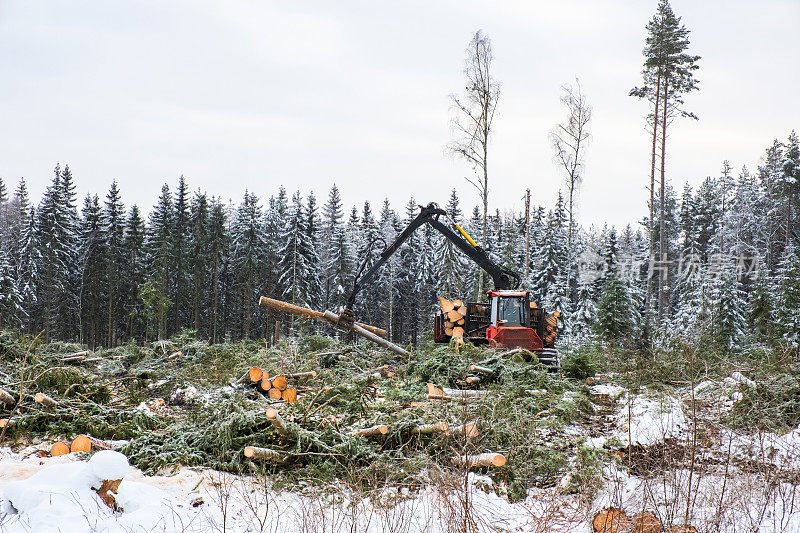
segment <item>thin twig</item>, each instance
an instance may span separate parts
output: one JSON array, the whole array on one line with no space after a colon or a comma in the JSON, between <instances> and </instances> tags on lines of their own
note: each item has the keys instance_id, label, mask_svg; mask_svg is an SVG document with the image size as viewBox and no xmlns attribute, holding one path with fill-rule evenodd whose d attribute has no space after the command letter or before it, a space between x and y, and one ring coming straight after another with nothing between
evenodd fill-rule
<instances>
[{"instance_id":1,"label":"thin twig","mask_svg":"<svg viewBox=\"0 0 800 533\"><path fill-rule=\"evenodd\" d=\"M23 400L24 388L24 373L28 357L33 346L45 330L42 330L31 342L25 354L22 365L20 377L20 389L19 398L16 407L12 411L8 418L8 422L10 422L14 415L19 412L20 406ZM0 432L0 442L3 442L7 428L11 424L7 423Z\"/></svg>"}]
</instances>

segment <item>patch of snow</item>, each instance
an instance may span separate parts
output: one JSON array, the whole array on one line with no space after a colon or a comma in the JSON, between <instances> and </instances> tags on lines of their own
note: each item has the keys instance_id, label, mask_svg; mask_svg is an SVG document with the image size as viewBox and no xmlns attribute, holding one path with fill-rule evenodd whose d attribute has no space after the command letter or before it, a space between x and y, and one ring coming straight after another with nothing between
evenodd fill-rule
<instances>
[{"instance_id":1,"label":"patch of snow","mask_svg":"<svg viewBox=\"0 0 800 533\"><path fill-rule=\"evenodd\" d=\"M597 437L589 437L585 439L584 445L591 448L601 448L605 445L608 440L608 438L604 436Z\"/></svg>"},{"instance_id":2,"label":"patch of snow","mask_svg":"<svg viewBox=\"0 0 800 533\"><path fill-rule=\"evenodd\" d=\"M596 395L606 395L613 400L616 400L624 394L627 390L620 386L613 384L600 384L592 386L589 390L591 394Z\"/></svg>"},{"instance_id":3,"label":"patch of snow","mask_svg":"<svg viewBox=\"0 0 800 533\"><path fill-rule=\"evenodd\" d=\"M736 371L731 374L731 379L737 383L745 385L753 389L757 384L752 380L743 375L741 372Z\"/></svg>"},{"instance_id":4,"label":"patch of snow","mask_svg":"<svg viewBox=\"0 0 800 533\"><path fill-rule=\"evenodd\" d=\"M628 409L624 406L616 416L616 424L619 431L616 435L624 445L628 444L629 432L632 443L647 446L660 442L665 439L678 436L688 425L680 401L670 396L656 399L637 396L633 401L630 407L630 421Z\"/></svg>"}]
</instances>

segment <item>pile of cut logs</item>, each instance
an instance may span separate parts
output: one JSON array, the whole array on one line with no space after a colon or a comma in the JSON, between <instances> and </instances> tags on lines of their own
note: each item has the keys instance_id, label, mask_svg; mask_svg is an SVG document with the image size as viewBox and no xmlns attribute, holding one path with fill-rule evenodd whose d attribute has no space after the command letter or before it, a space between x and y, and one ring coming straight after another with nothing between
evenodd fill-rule
<instances>
[{"instance_id":1,"label":"pile of cut logs","mask_svg":"<svg viewBox=\"0 0 800 533\"><path fill-rule=\"evenodd\" d=\"M252 367L244 378L245 382L256 388L258 391L272 400L281 400L289 403L293 403L297 401L298 390L294 387L289 386L289 378L293 379L312 378L316 377L316 371L312 371L277 375L271 378L269 372L258 367Z\"/></svg>"},{"instance_id":2,"label":"pile of cut logs","mask_svg":"<svg viewBox=\"0 0 800 533\"><path fill-rule=\"evenodd\" d=\"M457 299L452 301L443 297L439 297L439 304L446 318L445 324L445 333L450 336L463 342L465 319L467 312L467 307L462 301Z\"/></svg>"}]
</instances>

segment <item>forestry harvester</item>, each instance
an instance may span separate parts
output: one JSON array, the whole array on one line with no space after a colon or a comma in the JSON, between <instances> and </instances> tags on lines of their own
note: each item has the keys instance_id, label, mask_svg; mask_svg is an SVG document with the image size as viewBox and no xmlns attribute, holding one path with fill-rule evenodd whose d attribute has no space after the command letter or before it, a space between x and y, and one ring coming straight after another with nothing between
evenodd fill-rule
<instances>
[{"instance_id":1,"label":"forestry harvester","mask_svg":"<svg viewBox=\"0 0 800 533\"><path fill-rule=\"evenodd\" d=\"M488 303L452 301L440 297L441 310L434 316L434 342L445 343L455 338L458 343L468 340L474 343L513 348L518 347L535 353L541 362L558 370L560 357L554 346L559 312L547 313L532 301L530 291L517 289L521 277L516 273L497 265L481 247L457 224L447 225L439 219L448 215L435 202L421 208L420 213L365 271L366 263L362 264L356 275L352 291L345 306L336 315L330 311L322 313L297 307L262 297L260 304L284 311L313 318L352 330L395 351L402 350L385 340L385 331L356 322L353 309L357 294L369 285L381 267L420 226L427 223L449 240L493 279L494 289L486 292Z\"/></svg>"}]
</instances>

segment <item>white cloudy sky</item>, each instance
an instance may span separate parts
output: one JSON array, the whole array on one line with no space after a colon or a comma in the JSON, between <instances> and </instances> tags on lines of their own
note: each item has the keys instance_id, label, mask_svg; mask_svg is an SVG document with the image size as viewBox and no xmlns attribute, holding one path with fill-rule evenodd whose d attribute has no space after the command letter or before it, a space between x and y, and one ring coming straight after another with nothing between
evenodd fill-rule
<instances>
[{"instance_id":1,"label":"white cloudy sky","mask_svg":"<svg viewBox=\"0 0 800 533\"><path fill-rule=\"evenodd\" d=\"M420 202L445 202L451 188L458 188L470 207L478 197L463 178L471 169L444 153L450 137L448 95L463 86L461 70L466 43L475 29L483 29L492 39L496 58L495 75L503 86L490 159L491 207L519 209L525 188L531 188L534 203L552 204L562 183L546 134L565 113L558 99L560 85L578 76L595 110L586 177L579 201L579 220L586 224L608 222L619 225L643 216L649 170L648 140L644 127L645 104L627 96L628 90L639 82L646 23L656 8L656 0L512 1L442 0L389 2L361 1L119 1L1 0L0 5L0 177L13 185L24 175L35 197L45 188L56 162L69 162L81 191L105 192L112 179L118 179L125 201L150 208L164 181L174 184L183 173L192 187L238 201L246 187L265 197L282 185L323 196L335 181L348 204L389 199L400 209L412 194ZM673 0L673 8L692 32L692 51L701 56L700 91L688 97L688 106L701 120L674 125L668 147L668 177L679 184L718 174L723 159L754 167L768 144L800 126L800 3L796 0Z\"/></svg>"}]
</instances>

